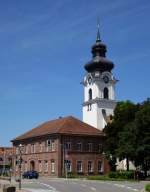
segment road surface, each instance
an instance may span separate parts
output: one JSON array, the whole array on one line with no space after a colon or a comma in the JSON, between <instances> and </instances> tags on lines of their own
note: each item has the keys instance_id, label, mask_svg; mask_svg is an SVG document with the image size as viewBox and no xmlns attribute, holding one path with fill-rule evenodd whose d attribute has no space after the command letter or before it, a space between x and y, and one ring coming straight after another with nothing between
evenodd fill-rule
<instances>
[{"instance_id":1,"label":"road surface","mask_svg":"<svg viewBox=\"0 0 150 192\"><path fill-rule=\"evenodd\" d=\"M23 180L22 183L22 188L30 192L139 192L143 191L143 189L146 183L144 182L131 182L123 181L125 182L111 181L94 181L84 180L74 179L70 179L52 178L41 178L37 180Z\"/></svg>"}]
</instances>

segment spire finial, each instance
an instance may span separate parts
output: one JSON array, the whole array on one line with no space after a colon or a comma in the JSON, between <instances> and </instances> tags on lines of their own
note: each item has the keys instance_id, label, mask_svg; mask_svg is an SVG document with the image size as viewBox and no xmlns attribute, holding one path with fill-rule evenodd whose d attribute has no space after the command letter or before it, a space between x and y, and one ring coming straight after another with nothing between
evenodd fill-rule
<instances>
[{"instance_id":1,"label":"spire finial","mask_svg":"<svg viewBox=\"0 0 150 192\"><path fill-rule=\"evenodd\" d=\"M96 42L100 42L101 41L100 38L100 29L99 31L100 26L99 17L97 19L97 35Z\"/></svg>"}]
</instances>

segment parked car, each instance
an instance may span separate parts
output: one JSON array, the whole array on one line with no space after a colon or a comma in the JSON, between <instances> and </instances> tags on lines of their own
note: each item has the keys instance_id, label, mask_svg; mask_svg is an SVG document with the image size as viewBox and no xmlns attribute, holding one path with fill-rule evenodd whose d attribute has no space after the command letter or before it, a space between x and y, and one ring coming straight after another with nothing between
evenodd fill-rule
<instances>
[{"instance_id":1,"label":"parked car","mask_svg":"<svg viewBox=\"0 0 150 192\"><path fill-rule=\"evenodd\" d=\"M27 171L23 173L22 177L25 178L30 179L34 179L32 178L38 179L39 175L37 171Z\"/></svg>"}]
</instances>

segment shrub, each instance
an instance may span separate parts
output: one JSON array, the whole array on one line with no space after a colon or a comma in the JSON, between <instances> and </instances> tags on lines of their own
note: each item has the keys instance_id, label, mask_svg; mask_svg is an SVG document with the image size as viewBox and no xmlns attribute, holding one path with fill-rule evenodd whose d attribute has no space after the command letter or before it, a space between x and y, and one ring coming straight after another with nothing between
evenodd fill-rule
<instances>
[{"instance_id":1,"label":"shrub","mask_svg":"<svg viewBox=\"0 0 150 192\"><path fill-rule=\"evenodd\" d=\"M148 192L150 192L150 184L148 184L145 186L145 190Z\"/></svg>"},{"instance_id":2,"label":"shrub","mask_svg":"<svg viewBox=\"0 0 150 192\"><path fill-rule=\"evenodd\" d=\"M109 171L108 177L111 178L118 178L118 173L116 172L111 171L110 173Z\"/></svg>"},{"instance_id":3,"label":"shrub","mask_svg":"<svg viewBox=\"0 0 150 192\"><path fill-rule=\"evenodd\" d=\"M111 179L107 176L101 175L97 175L93 176L87 176L87 179L92 180L107 180Z\"/></svg>"},{"instance_id":4,"label":"shrub","mask_svg":"<svg viewBox=\"0 0 150 192\"><path fill-rule=\"evenodd\" d=\"M78 176L76 174L72 172L68 172L67 177L70 178L76 178Z\"/></svg>"},{"instance_id":5,"label":"shrub","mask_svg":"<svg viewBox=\"0 0 150 192\"><path fill-rule=\"evenodd\" d=\"M132 171L118 171L114 172L111 172L107 175L111 178L124 179L134 179L134 172Z\"/></svg>"}]
</instances>

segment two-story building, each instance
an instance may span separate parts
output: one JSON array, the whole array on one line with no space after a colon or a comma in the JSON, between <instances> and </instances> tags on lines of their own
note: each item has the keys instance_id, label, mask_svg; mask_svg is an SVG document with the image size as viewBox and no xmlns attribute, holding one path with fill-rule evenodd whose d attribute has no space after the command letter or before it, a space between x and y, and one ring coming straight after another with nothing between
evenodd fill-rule
<instances>
[{"instance_id":1,"label":"two-story building","mask_svg":"<svg viewBox=\"0 0 150 192\"><path fill-rule=\"evenodd\" d=\"M16 156L14 160L14 169L16 174L18 174L19 168L18 164L18 160L22 159L21 166L22 172L29 170L34 170L38 171L40 175L51 176L61 176L65 174L66 170L75 174L87 175L90 174L100 174L108 172L109 168L107 162L104 158L104 156L102 153L103 149L104 135L101 131L71 116L67 117L61 118L47 122L12 140L14 147L16 151Z\"/></svg>"}]
</instances>

